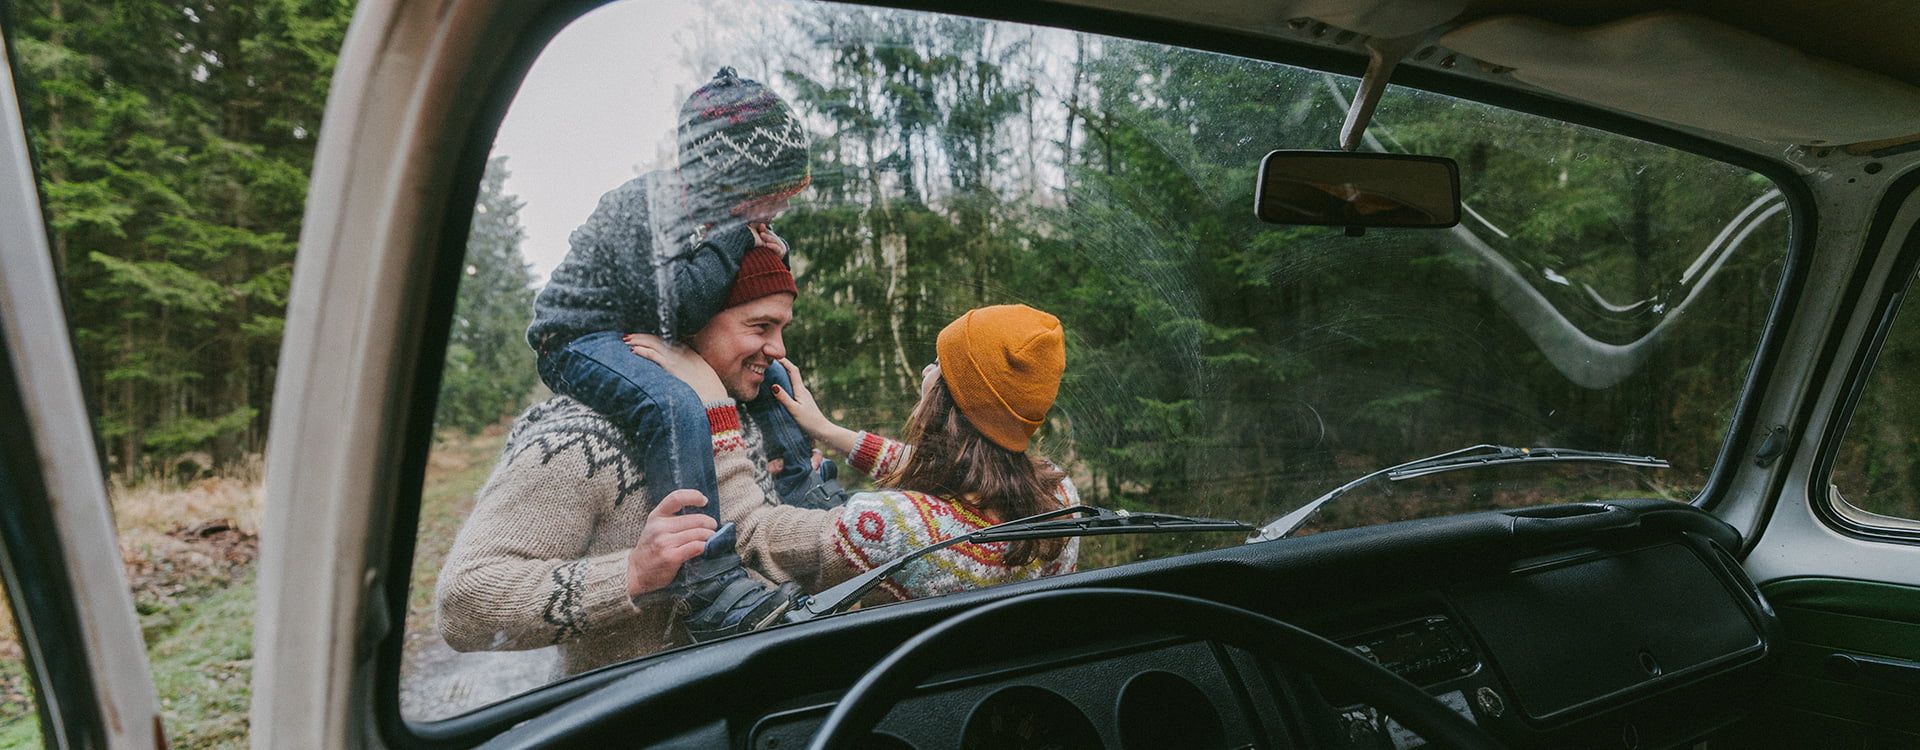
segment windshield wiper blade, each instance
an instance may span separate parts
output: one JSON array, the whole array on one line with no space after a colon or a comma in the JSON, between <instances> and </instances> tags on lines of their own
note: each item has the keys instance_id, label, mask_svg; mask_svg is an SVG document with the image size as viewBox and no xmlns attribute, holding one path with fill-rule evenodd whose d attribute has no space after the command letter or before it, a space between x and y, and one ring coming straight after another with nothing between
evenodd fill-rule
<instances>
[{"instance_id":1,"label":"windshield wiper blade","mask_svg":"<svg viewBox=\"0 0 1920 750\"><path fill-rule=\"evenodd\" d=\"M1475 449L1490 449L1492 452L1441 459L1425 459L1416 466L1404 465L1388 470L1387 478L1395 481L1444 472L1490 465L1538 461L1590 461L1656 468L1667 468L1670 464L1665 460L1650 456L1612 452L1537 447L1523 448L1483 445Z\"/></svg>"},{"instance_id":2,"label":"windshield wiper blade","mask_svg":"<svg viewBox=\"0 0 1920 750\"><path fill-rule=\"evenodd\" d=\"M1542 461L1588 461L1667 469L1668 461L1650 456L1623 453L1540 447L1526 448L1481 444L1411 461L1374 471L1340 486L1269 523L1248 539L1248 543L1284 538L1305 524L1325 505L1358 486L1383 476L1395 481L1445 472L1495 465Z\"/></svg>"},{"instance_id":3,"label":"windshield wiper blade","mask_svg":"<svg viewBox=\"0 0 1920 750\"><path fill-rule=\"evenodd\" d=\"M1164 513L1119 511L1083 505L1074 505L983 528L922 547L809 597L785 616L785 622L799 622L842 611L862 599L868 592L890 576L930 553L961 543L984 543L1030 539L1123 534L1255 530L1253 525L1238 521L1190 517Z\"/></svg>"}]
</instances>

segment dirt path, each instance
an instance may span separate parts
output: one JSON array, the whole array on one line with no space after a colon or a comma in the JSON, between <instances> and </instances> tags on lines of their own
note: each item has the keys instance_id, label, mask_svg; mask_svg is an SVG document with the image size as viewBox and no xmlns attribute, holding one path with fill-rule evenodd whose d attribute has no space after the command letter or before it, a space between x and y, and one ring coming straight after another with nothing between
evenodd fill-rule
<instances>
[{"instance_id":1,"label":"dirt path","mask_svg":"<svg viewBox=\"0 0 1920 750\"><path fill-rule=\"evenodd\" d=\"M402 714L407 719L421 721L444 719L544 685L552 679L557 657L554 648L513 652L456 652L435 634L412 633L409 637L421 639L402 673L400 683L400 702Z\"/></svg>"}]
</instances>

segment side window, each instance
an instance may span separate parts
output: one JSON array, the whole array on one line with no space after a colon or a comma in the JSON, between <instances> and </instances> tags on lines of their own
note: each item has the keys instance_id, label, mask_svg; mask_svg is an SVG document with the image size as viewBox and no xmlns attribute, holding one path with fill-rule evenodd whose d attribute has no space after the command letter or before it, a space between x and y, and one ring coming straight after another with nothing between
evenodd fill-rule
<instances>
[{"instance_id":1,"label":"side window","mask_svg":"<svg viewBox=\"0 0 1920 750\"><path fill-rule=\"evenodd\" d=\"M1896 519L1920 520L1920 312L1910 304L1895 318L1868 382L1853 412L1831 479L1839 499L1857 509Z\"/></svg>"}]
</instances>

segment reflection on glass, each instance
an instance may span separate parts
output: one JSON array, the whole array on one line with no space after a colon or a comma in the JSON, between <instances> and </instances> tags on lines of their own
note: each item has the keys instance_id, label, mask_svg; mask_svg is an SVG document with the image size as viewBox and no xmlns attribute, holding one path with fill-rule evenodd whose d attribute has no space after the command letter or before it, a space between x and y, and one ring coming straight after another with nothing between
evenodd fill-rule
<instances>
[{"instance_id":1,"label":"reflection on glass","mask_svg":"<svg viewBox=\"0 0 1920 750\"><path fill-rule=\"evenodd\" d=\"M1482 509L1631 496L1689 499L1707 482L1778 282L1787 243L1786 205L1770 181L1744 170L1659 146L1443 97L1390 89L1369 132L1393 151L1448 157L1459 164L1463 220L1453 229L1347 236L1338 228L1265 225L1247 211L1261 157L1274 149L1324 149L1336 143L1350 82L1272 64L1055 30L903 11L809 3L727 1L704 4L631 2L605 7L562 33L536 65L503 125L480 200L438 406L443 435L431 459L412 586L401 700L409 717L431 720L468 710L562 673L550 644L584 621L560 617L542 649L453 651L441 639L433 598L443 559L504 448L513 416L544 399L525 338L535 289L546 282L605 192L674 162L678 104L723 66L767 84L792 105L810 133L811 182L773 226L788 243L798 294L783 346L834 421L899 439L941 329L966 309L1017 302L1058 314L1067 333L1066 377L1034 450L1059 461L1089 504L1266 523L1349 479L1390 464L1479 443L1616 451L1667 458L1670 470L1563 465L1460 472L1372 488L1332 508L1311 531ZM1200 534L1086 538L1078 555L1082 569L1176 554L1235 541ZM583 481L619 481L611 462ZM843 471L850 490L873 486Z\"/></svg>"}]
</instances>

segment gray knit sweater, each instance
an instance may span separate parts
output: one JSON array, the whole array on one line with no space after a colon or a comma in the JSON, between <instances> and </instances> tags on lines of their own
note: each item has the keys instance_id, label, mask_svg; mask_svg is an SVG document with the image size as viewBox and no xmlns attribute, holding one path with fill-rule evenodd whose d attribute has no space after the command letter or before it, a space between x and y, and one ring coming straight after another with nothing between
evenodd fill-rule
<instances>
[{"instance_id":1,"label":"gray knit sweater","mask_svg":"<svg viewBox=\"0 0 1920 750\"><path fill-rule=\"evenodd\" d=\"M537 296L527 340L538 351L545 339L550 346L595 331L662 334L655 272L656 262L670 263L674 335L691 335L718 313L753 237L740 221L721 222L708 229L687 217L681 184L671 172L657 171L635 178L603 195L591 216L570 235L570 250ZM668 238L676 246L656 255L655 236ZM666 222L665 226L653 227L653 220Z\"/></svg>"},{"instance_id":2,"label":"gray knit sweater","mask_svg":"<svg viewBox=\"0 0 1920 750\"><path fill-rule=\"evenodd\" d=\"M661 595L636 608L626 595L624 566L650 511L639 465L622 433L606 419L570 398L557 396L532 407L517 420L493 472L476 497L474 509L459 532L442 569L436 593L440 634L458 651L521 650L557 645L563 676L689 643L676 600ZM715 466L729 521L756 503L730 500L772 497L771 485L757 435L749 424L744 435L736 429L714 434ZM710 408L733 409L732 400L709 403Z\"/></svg>"}]
</instances>

